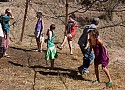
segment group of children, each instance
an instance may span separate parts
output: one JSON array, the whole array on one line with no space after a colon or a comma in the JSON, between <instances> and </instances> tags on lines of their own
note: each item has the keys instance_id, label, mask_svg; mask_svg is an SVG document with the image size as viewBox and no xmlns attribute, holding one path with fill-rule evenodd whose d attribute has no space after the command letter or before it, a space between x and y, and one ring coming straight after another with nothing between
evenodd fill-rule
<instances>
[{"instance_id":1,"label":"group of children","mask_svg":"<svg viewBox=\"0 0 125 90\"><path fill-rule=\"evenodd\" d=\"M56 28L55 24L51 24L49 29L48 30L46 36L47 34L47 40L46 38L47 42L46 40L47 44L47 49L45 57L46 61L47 60L46 64L48 65L48 61L50 60L50 64L51 64L50 68L53 69L54 67L54 59L57 58L58 54L57 56L56 48L54 42L55 32L55 28ZM35 29L34 35L35 35L37 45L37 49L34 51L42 52L42 45L44 41L44 35L43 37L44 31L44 22L42 16L43 16L41 12L37 12L36 15L37 19L38 17L37 23ZM41 39L41 35L42 37L42 42Z\"/></svg>"},{"instance_id":2,"label":"group of children","mask_svg":"<svg viewBox=\"0 0 125 90\"><path fill-rule=\"evenodd\" d=\"M83 54L83 65L81 65L78 69L80 73L81 74L86 73L88 72L88 68L94 59L95 72L97 80L93 81L93 83L97 83L101 80L99 80L99 76L98 65L101 64L102 66L102 68L106 74L109 80L109 81L107 84L107 86L111 86L112 85L112 81L111 77L107 68L107 66L109 62L109 58L108 53L106 48L100 39L98 29L97 31L97 26L99 22L99 20L98 18L94 18L89 25L87 25L83 31L83 32L80 38L79 39L78 43ZM58 57L58 56L54 42L55 32L54 32L56 27L55 24L51 24L49 29L48 30L46 36L47 34L47 49L46 53L45 58L47 61L47 65L49 60L51 65L50 68L53 69L54 67L54 59ZM68 42L70 50L70 54L73 55L72 46L72 39L76 34L76 29L78 25L78 23L74 20L74 16L70 15L69 18L69 20L67 26L66 25L67 30L65 34L64 40L62 44L56 48L58 48L61 50L68 39ZM44 25L43 16L41 12L37 12L36 15L37 19L38 17L37 23L36 25L34 34L36 39L37 44L37 48L39 49L35 50L36 51L42 52L42 45L41 45L44 41L43 42L44 38L43 36L44 32ZM10 9L6 9L5 14L6 15L2 16L2 26L4 34L4 41L6 41L7 48L9 44L7 44L9 41L9 37L10 27L9 22L10 18L14 18ZM4 55L7 56L6 53L6 48L5 51ZM93 55L92 51L93 49L94 53ZM41 35L42 37L42 43L41 40Z\"/></svg>"},{"instance_id":3,"label":"group of children","mask_svg":"<svg viewBox=\"0 0 125 90\"><path fill-rule=\"evenodd\" d=\"M83 58L83 65L81 65L78 69L81 75L84 71L84 73L90 72L88 70L88 68L94 59L95 72L97 80L94 80L93 83L97 83L100 82L99 77L98 65L101 64L102 66L102 68L106 74L109 80L109 82L107 82L107 86L112 86L112 81L111 77L107 68L107 66L109 62L109 58L108 53L106 48L102 42L99 37L99 33L97 29L97 26L99 22L99 18L93 18L93 19L88 26L87 24L80 38L79 39L78 43L82 52L84 57ZM65 33L64 39L61 45L56 47L61 50L62 50L64 45L66 42L67 40L69 45L70 50L70 54L73 55L72 46L72 39L76 34L76 29L78 25L76 21L75 22L74 17L75 16L71 15L69 16L69 20L66 27L67 29ZM55 33L54 35L55 26L53 23L50 27L50 28L47 33L48 38L47 45L47 50L45 58L46 60L50 60L51 64L51 69L55 68L54 67L54 58L58 56L56 50L54 43L54 37ZM92 51L93 49L94 53L93 55ZM38 21L40 20L39 18Z\"/></svg>"},{"instance_id":4,"label":"group of children","mask_svg":"<svg viewBox=\"0 0 125 90\"><path fill-rule=\"evenodd\" d=\"M97 80L94 80L93 83L97 83L100 82L99 77L98 65L100 65L101 63L102 67L103 70L107 76L109 80L110 81L106 83L108 87L109 86L112 86L112 81L111 77L107 68L107 66L109 62L109 58L108 53L106 48L102 42L99 36L99 31L97 30L97 26L99 22L99 18L93 18L90 23L89 25L86 25L80 38L79 39L78 43L82 52L84 57L83 58L83 66L82 64L79 68L78 66L78 69L81 75L84 73L88 73L88 71L89 73L88 68L94 59L94 62L95 72ZM93 55L92 51L93 49L94 53Z\"/></svg>"}]
</instances>

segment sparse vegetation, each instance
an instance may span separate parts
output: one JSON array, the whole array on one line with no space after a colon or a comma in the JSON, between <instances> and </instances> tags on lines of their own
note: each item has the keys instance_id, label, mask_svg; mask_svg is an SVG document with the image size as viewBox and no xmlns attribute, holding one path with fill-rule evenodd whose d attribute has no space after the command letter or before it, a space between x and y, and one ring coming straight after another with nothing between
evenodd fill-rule
<instances>
[{"instance_id":1,"label":"sparse vegetation","mask_svg":"<svg viewBox=\"0 0 125 90\"><path fill-rule=\"evenodd\" d=\"M36 46L34 35L34 30L37 18L35 16L36 11L40 11L44 14L45 30L45 39L46 37L46 32L52 23L56 24L56 32L57 34L55 42L57 45L62 42L64 36L65 26L64 24L65 20L65 0L32 0L29 6L28 11L25 28L24 35L22 43L19 43L20 35L21 35L22 23L24 15L25 5L25 0L13 0L13 2L5 2L7 3L1 2L0 5L0 12L2 12L8 7L12 9L15 19L15 20L11 22L11 46L8 53L11 55L11 58L1 58L0 63L0 90L103 90L105 86L105 82L107 82L104 75L101 74L101 84L94 85L90 82L95 79L94 68L93 70L94 65L92 64L90 67L90 72L88 75L82 76L77 72L77 67L81 65L83 57L79 48L77 42L83 30L84 24L85 26L90 18L95 17L99 17L100 19L99 29L100 35L109 51L110 59L109 68L113 81L113 87L105 90L125 90L125 76L124 78L125 70L125 64L124 60L125 56L125 32L124 34L125 27L124 23L125 13L124 0L80 0L76 3L72 2L69 2L69 13L73 13L76 17L76 19L79 23L79 28L78 26L77 34L74 39L73 43L74 47L74 56L69 56L68 45L61 51L58 50L59 57L55 61L56 70L51 70L46 66L44 58L45 54L46 46L46 42L43 47L44 49L43 53L31 52ZM14 27L12 24L15 21ZM97 1L96 2L92 4L93 1ZM88 5L87 2L91 2ZM99 73L104 73L102 71ZM71 0L76 1L78 0ZM101 65L100 68L101 70Z\"/></svg>"}]
</instances>

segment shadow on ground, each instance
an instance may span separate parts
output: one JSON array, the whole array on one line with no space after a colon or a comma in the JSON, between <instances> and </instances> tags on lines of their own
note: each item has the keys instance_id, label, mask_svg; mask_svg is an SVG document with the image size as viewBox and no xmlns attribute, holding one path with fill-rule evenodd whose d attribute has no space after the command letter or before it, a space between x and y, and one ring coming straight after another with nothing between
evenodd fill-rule
<instances>
[{"instance_id":1,"label":"shadow on ground","mask_svg":"<svg viewBox=\"0 0 125 90\"><path fill-rule=\"evenodd\" d=\"M78 75L78 71L76 70L67 69L58 67L53 68L55 69L50 69L49 67L41 66L28 66L26 67L31 68L35 71L33 72L37 72L43 75L48 75L55 76L59 76L68 78L76 80L82 80L86 81L90 81L92 80L88 80L84 78L80 75ZM9 61L7 62L15 66L17 66L23 67L25 66L17 63L11 62L13 61ZM35 69L40 68L44 70L40 70L40 71Z\"/></svg>"}]
</instances>

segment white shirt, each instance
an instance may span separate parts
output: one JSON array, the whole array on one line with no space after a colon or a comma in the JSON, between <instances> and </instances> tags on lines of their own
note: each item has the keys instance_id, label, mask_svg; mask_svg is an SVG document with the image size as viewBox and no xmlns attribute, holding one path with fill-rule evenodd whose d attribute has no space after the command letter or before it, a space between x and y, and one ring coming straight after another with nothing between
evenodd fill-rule
<instances>
[{"instance_id":1,"label":"white shirt","mask_svg":"<svg viewBox=\"0 0 125 90\"><path fill-rule=\"evenodd\" d=\"M1 23L0 24L0 37L4 37L4 36Z\"/></svg>"}]
</instances>

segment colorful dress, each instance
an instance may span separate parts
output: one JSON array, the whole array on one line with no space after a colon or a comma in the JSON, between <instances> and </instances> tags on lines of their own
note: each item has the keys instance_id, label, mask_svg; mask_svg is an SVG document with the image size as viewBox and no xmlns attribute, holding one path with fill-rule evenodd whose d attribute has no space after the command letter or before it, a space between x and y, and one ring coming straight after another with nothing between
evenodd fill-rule
<instances>
[{"instance_id":1,"label":"colorful dress","mask_svg":"<svg viewBox=\"0 0 125 90\"><path fill-rule=\"evenodd\" d=\"M109 62L108 53L104 47L98 44L95 46L93 46L93 48L95 56L94 64L97 65L102 64L102 67L106 67L107 66Z\"/></svg>"},{"instance_id":2,"label":"colorful dress","mask_svg":"<svg viewBox=\"0 0 125 90\"><path fill-rule=\"evenodd\" d=\"M42 24L42 20L40 18L37 22L35 29L35 32L34 33L36 38L39 38L41 34L43 28Z\"/></svg>"},{"instance_id":3,"label":"colorful dress","mask_svg":"<svg viewBox=\"0 0 125 90\"><path fill-rule=\"evenodd\" d=\"M48 39L47 46L47 51L45 57L46 60L52 60L58 57L58 54L57 54L54 42L54 38L55 34L49 38L51 39L49 41Z\"/></svg>"},{"instance_id":4,"label":"colorful dress","mask_svg":"<svg viewBox=\"0 0 125 90\"><path fill-rule=\"evenodd\" d=\"M69 21L67 25L67 34L71 34L73 38L76 34L76 30L78 25L76 21L74 19L73 21Z\"/></svg>"}]
</instances>

